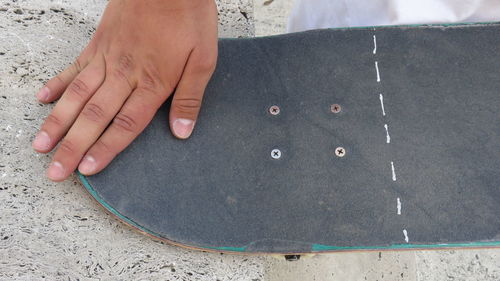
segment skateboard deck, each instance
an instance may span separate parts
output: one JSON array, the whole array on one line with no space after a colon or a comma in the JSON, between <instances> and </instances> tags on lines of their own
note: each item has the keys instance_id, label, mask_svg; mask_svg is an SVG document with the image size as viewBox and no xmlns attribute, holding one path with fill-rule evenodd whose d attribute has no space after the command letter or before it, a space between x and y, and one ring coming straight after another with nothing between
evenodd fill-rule
<instances>
[{"instance_id":1,"label":"skateboard deck","mask_svg":"<svg viewBox=\"0 0 500 281\"><path fill-rule=\"evenodd\" d=\"M258 253L301 254L333 251L467 247L500 247L500 23L442 26L409 26L319 30L277 36L247 39L220 39L217 69L208 86L196 129L189 140L177 140L171 135L168 125L169 102L164 105L144 132L99 175L80 178L95 199L118 218L146 233L174 244L209 251Z\"/></svg>"}]
</instances>

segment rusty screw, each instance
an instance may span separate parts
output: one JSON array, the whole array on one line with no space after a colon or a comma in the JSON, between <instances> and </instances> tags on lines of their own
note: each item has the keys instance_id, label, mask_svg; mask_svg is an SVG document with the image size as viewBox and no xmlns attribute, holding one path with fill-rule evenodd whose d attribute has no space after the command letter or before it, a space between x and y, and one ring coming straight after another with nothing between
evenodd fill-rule
<instances>
[{"instance_id":1,"label":"rusty screw","mask_svg":"<svg viewBox=\"0 0 500 281\"><path fill-rule=\"evenodd\" d=\"M274 105L272 106L271 106L269 110L270 114L274 115L278 115L280 112L280 108L278 106Z\"/></svg>"},{"instance_id":2,"label":"rusty screw","mask_svg":"<svg viewBox=\"0 0 500 281\"><path fill-rule=\"evenodd\" d=\"M331 112L335 113L339 113L341 110L341 106L338 104L332 104L331 107Z\"/></svg>"},{"instance_id":3,"label":"rusty screw","mask_svg":"<svg viewBox=\"0 0 500 281\"><path fill-rule=\"evenodd\" d=\"M345 156L346 154L346 150L342 147L337 147L335 150L335 154L337 157L341 157L341 158Z\"/></svg>"}]
</instances>

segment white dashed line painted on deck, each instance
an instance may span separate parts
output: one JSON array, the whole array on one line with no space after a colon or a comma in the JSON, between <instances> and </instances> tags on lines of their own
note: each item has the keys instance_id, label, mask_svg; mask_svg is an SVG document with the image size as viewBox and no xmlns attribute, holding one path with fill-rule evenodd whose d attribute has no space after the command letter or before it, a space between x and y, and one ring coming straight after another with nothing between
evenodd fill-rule
<instances>
[{"instance_id":1,"label":"white dashed line painted on deck","mask_svg":"<svg viewBox=\"0 0 500 281\"><path fill-rule=\"evenodd\" d=\"M381 82L380 74L378 65L378 61L375 61L375 65L377 77L377 82Z\"/></svg>"},{"instance_id":2,"label":"white dashed line painted on deck","mask_svg":"<svg viewBox=\"0 0 500 281\"><path fill-rule=\"evenodd\" d=\"M404 238L406 243L409 243L409 240L408 233L406 229L403 229Z\"/></svg>"},{"instance_id":3,"label":"white dashed line painted on deck","mask_svg":"<svg viewBox=\"0 0 500 281\"><path fill-rule=\"evenodd\" d=\"M379 95L379 96L381 104L382 112L383 116L387 116L386 115L384 104L384 99L382 94Z\"/></svg>"},{"instance_id":4,"label":"white dashed line painted on deck","mask_svg":"<svg viewBox=\"0 0 500 281\"><path fill-rule=\"evenodd\" d=\"M395 163L391 161L392 176L392 180L395 181L396 181L397 178L396 177L395 169L394 164Z\"/></svg>"},{"instance_id":5,"label":"white dashed line painted on deck","mask_svg":"<svg viewBox=\"0 0 500 281\"><path fill-rule=\"evenodd\" d=\"M400 197L397 197L396 203L398 204L396 205L397 211L397 215L401 215L402 213L402 201ZM385 118L386 114L384 102L384 97L382 93L379 94L380 103L382 111L382 114ZM386 143L389 144L391 143L391 138L389 132L388 123L385 123L384 126L386 133ZM377 82L380 83L381 81L381 77L379 68L378 61L375 61L375 66L377 78ZM392 179L394 182L397 180L396 175L395 166L393 161L391 161ZM376 35L373 35L373 54L374 56L377 52L377 40ZM408 231L405 229L403 229L403 233L405 242L409 243Z\"/></svg>"},{"instance_id":6,"label":"white dashed line painted on deck","mask_svg":"<svg viewBox=\"0 0 500 281\"><path fill-rule=\"evenodd\" d=\"M384 127L386 131L386 142L388 145L391 141L391 138L389 134L388 127L388 125L386 124L384 124Z\"/></svg>"}]
</instances>

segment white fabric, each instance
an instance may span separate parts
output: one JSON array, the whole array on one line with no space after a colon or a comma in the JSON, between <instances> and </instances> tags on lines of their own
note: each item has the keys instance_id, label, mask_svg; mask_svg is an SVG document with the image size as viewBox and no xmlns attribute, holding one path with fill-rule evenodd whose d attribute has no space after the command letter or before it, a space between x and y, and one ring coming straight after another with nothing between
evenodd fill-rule
<instances>
[{"instance_id":1,"label":"white fabric","mask_svg":"<svg viewBox=\"0 0 500 281\"><path fill-rule=\"evenodd\" d=\"M295 4L289 19L287 31L294 32L320 28L391 25L471 22L500 21L500 0L296 0Z\"/></svg>"}]
</instances>

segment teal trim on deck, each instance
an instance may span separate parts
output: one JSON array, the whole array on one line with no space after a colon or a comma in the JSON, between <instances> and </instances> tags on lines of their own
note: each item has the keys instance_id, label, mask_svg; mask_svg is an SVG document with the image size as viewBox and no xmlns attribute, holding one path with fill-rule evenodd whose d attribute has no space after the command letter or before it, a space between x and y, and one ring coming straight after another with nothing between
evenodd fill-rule
<instances>
[{"instance_id":1,"label":"teal trim on deck","mask_svg":"<svg viewBox=\"0 0 500 281\"><path fill-rule=\"evenodd\" d=\"M388 246L332 246L317 244L312 244L312 252L335 251L341 251L364 250L387 250L410 249L428 249L451 248L468 248L491 247L500 247L500 241L492 241L488 242L482 242L460 243L438 244L395 244Z\"/></svg>"},{"instance_id":2,"label":"teal trim on deck","mask_svg":"<svg viewBox=\"0 0 500 281\"><path fill-rule=\"evenodd\" d=\"M247 247L204 247L208 249L219 250L229 252L245 252Z\"/></svg>"},{"instance_id":3,"label":"teal trim on deck","mask_svg":"<svg viewBox=\"0 0 500 281\"><path fill-rule=\"evenodd\" d=\"M93 197L104 207L109 211L120 218L122 220L136 228L155 237L165 238L159 234L152 231L141 226L129 218L123 215L111 206L99 196L95 189L92 186L84 175L77 171L76 172L84 186ZM229 252L245 252L247 247L206 247L196 246L192 246L202 249L207 249L224 251ZM179 243L174 241L172 242Z\"/></svg>"},{"instance_id":4,"label":"teal trim on deck","mask_svg":"<svg viewBox=\"0 0 500 281\"><path fill-rule=\"evenodd\" d=\"M459 243L441 244L396 244L388 246L334 246L318 244L313 244L310 251L314 252L342 251L365 250L387 250L410 249L427 249L450 248L463 248L486 247L500 247L500 241L490 241L486 242ZM140 230L151 235L159 238L163 238L161 235L143 227L120 213L100 197L94 188L90 184L85 176L78 172L77 173L84 186L93 197L103 206L109 211L127 223ZM186 245L208 250L218 250L228 252L247 252L247 246L241 247L222 246L217 247Z\"/></svg>"},{"instance_id":5,"label":"teal trim on deck","mask_svg":"<svg viewBox=\"0 0 500 281\"><path fill-rule=\"evenodd\" d=\"M109 211L120 218L120 219L142 231L143 231L156 237L162 237L162 236L139 225L127 217L118 212L118 211L111 206L99 196L95 189L93 188L84 175L77 171L78 172L76 172L82 182L84 186L93 197L103 206Z\"/></svg>"}]
</instances>

